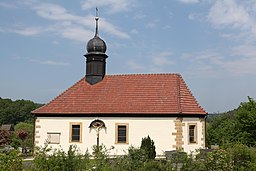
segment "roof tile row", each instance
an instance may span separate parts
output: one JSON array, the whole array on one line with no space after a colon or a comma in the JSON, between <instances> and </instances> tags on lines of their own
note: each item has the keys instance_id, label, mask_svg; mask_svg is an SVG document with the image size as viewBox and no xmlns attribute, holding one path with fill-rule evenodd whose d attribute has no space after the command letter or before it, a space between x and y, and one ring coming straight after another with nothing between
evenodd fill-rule
<instances>
[{"instance_id":1,"label":"roof tile row","mask_svg":"<svg viewBox=\"0 0 256 171\"><path fill-rule=\"evenodd\" d=\"M46 105L32 112L34 114L116 114L114 113L123 114L154 114L152 113L161 114L200 114L205 115L206 113L199 105L182 78L179 74L132 74L130 75L108 75L100 82L94 85L88 84L83 78Z\"/></svg>"}]
</instances>

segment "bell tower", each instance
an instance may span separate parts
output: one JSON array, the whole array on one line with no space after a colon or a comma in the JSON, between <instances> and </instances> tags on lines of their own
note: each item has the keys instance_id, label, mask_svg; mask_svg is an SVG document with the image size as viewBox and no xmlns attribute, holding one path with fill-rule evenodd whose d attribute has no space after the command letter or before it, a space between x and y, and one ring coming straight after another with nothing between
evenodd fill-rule
<instances>
[{"instance_id":1,"label":"bell tower","mask_svg":"<svg viewBox=\"0 0 256 171\"><path fill-rule=\"evenodd\" d=\"M96 7L96 15L95 19L96 23L96 27L95 36L87 42L87 52L84 56L86 57L86 74L85 78L88 83L92 85L93 85L103 80L106 70L106 58L108 57L105 53L107 49L106 43L99 37L99 32L98 27L99 23L98 10Z\"/></svg>"}]
</instances>

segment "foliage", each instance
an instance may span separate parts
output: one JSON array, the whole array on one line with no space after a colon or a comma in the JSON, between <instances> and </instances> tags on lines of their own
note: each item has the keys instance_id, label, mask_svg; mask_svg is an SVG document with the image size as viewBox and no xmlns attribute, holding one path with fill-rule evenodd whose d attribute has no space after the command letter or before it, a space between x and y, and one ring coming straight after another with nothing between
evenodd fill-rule
<instances>
[{"instance_id":1,"label":"foliage","mask_svg":"<svg viewBox=\"0 0 256 171\"><path fill-rule=\"evenodd\" d=\"M254 171L256 164L256 149L239 143L238 143L226 149L222 149L209 151L206 152L201 150L195 155L183 153L180 155L174 155L168 160L164 159L158 160L153 159L149 160L146 158L144 150L137 148L131 146L127 155L121 156L115 156L114 158L110 158L109 154L109 150L104 145L98 146L94 146L93 149L92 156L87 152L83 155L79 153L76 147L72 145L67 152L60 150L54 150L49 148L47 144L42 148L37 149L35 152L35 158L30 167L25 167L23 168L21 160L15 151L8 154L0 154L0 170L12 170L45 171L82 171L86 170L103 171L165 171L167 170L174 171L178 170L183 171L243 171Z\"/></svg>"},{"instance_id":2,"label":"foliage","mask_svg":"<svg viewBox=\"0 0 256 171\"><path fill-rule=\"evenodd\" d=\"M227 151L223 150L219 149L221 150L215 150L207 154L207 155L204 162L205 162L205 166L206 170L213 171L220 171L224 170L227 171L232 169L232 165L229 154L228 155Z\"/></svg>"},{"instance_id":3,"label":"foliage","mask_svg":"<svg viewBox=\"0 0 256 171\"><path fill-rule=\"evenodd\" d=\"M142 138L140 150L141 149L145 151L145 156L146 154L147 159L155 159L156 155L156 152L154 142L155 141L151 140L152 139L148 136L149 137Z\"/></svg>"},{"instance_id":4,"label":"foliage","mask_svg":"<svg viewBox=\"0 0 256 171\"><path fill-rule=\"evenodd\" d=\"M237 132L235 121L234 111L231 111L226 113L220 114L216 116L209 121L208 122L206 126L206 143L209 148L210 146L211 145L217 144L221 145L226 144L230 142L234 142Z\"/></svg>"},{"instance_id":5,"label":"foliage","mask_svg":"<svg viewBox=\"0 0 256 171\"><path fill-rule=\"evenodd\" d=\"M127 158L129 166L128 164L129 171L130 170L136 170L142 167L146 161L147 159L145 151L139 148L138 148L131 146L128 150L128 154Z\"/></svg>"},{"instance_id":6,"label":"foliage","mask_svg":"<svg viewBox=\"0 0 256 171\"><path fill-rule=\"evenodd\" d=\"M23 141L27 138L28 134L28 132L24 130L19 130L16 135Z\"/></svg>"},{"instance_id":7,"label":"foliage","mask_svg":"<svg viewBox=\"0 0 256 171\"><path fill-rule=\"evenodd\" d=\"M0 146L6 145L10 143L10 139L11 135L9 131L5 130L0 130Z\"/></svg>"},{"instance_id":8,"label":"foliage","mask_svg":"<svg viewBox=\"0 0 256 171\"><path fill-rule=\"evenodd\" d=\"M234 145L234 146L227 149L228 152L231 156L233 162L233 166L234 170L254 170L256 165L256 152L255 148L252 148L240 143L238 143Z\"/></svg>"},{"instance_id":9,"label":"foliage","mask_svg":"<svg viewBox=\"0 0 256 171\"><path fill-rule=\"evenodd\" d=\"M30 147L28 148L33 149L33 134L34 126L32 125L34 124L21 122L16 125L15 124L14 130L14 134L12 135L11 144L12 146L16 148L21 147Z\"/></svg>"},{"instance_id":10,"label":"foliage","mask_svg":"<svg viewBox=\"0 0 256 171\"><path fill-rule=\"evenodd\" d=\"M108 161L109 151L113 149L113 147L112 147L109 149L108 149L103 145L98 145L100 146L94 145L92 149L93 149L92 155L93 159L92 161L91 159L91 164L95 171L109 170L107 169L110 168L110 163Z\"/></svg>"},{"instance_id":11,"label":"foliage","mask_svg":"<svg viewBox=\"0 0 256 171\"><path fill-rule=\"evenodd\" d=\"M0 170L5 171L19 171L23 170L22 159L18 157L18 152L16 151L11 151L11 152L7 154L4 153L0 153Z\"/></svg>"},{"instance_id":12,"label":"foliage","mask_svg":"<svg viewBox=\"0 0 256 171\"><path fill-rule=\"evenodd\" d=\"M10 99L2 99L0 96L0 125L5 124L13 124L15 125L20 122L31 122L33 121L33 117L30 112L41 106L41 104L37 104L31 101L27 100L19 100L13 101Z\"/></svg>"},{"instance_id":13,"label":"foliage","mask_svg":"<svg viewBox=\"0 0 256 171\"><path fill-rule=\"evenodd\" d=\"M241 103L237 110L236 114L237 122L236 126L239 131L237 137L241 137L237 140L239 140L243 143L249 145L256 145L256 126L255 128L256 122L256 103L252 98L248 97L249 102L245 102Z\"/></svg>"},{"instance_id":14,"label":"foliage","mask_svg":"<svg viewBox=\"0 0 256 171\"><path fill-rule=\"evenodd\" d=\"M220 114L214 117L212 117L208 120L206 128L206 142L207 146L213 145L214 144L218 144L222 146L225 146L235 144L236 142L240 142L247 145L252 146L256 145L256 126L255 128L256 122L256 103L252 98L248 97L249 102L245 102L241 103L239 107L236 109L232 111L225 113Z\"/></svg>"},{"instance_id":15,"label":"foliage","mask_svg":"<svg viewBox=\"0 0 256 171\"><path fill-rule=\"evenodd\" d=\"M54 151L46 145L46 146L41 149L37 149L34 161L29 169L29 170L44 171L71 171L88 170L89 156L88 152L83 155L79 153L76 147L71 145L69 148L68 152L64 152L63 150L57 150Z\"/></svg>"}]
</instances>

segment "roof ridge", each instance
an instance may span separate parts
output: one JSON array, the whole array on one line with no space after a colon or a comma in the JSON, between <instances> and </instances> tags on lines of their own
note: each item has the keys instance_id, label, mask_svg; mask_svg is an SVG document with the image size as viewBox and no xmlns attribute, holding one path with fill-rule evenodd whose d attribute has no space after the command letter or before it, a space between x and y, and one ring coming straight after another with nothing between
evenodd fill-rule
<instances>
[{"instance_id":1,"label":"roof ridge","mask_svg":"<svg viewBox=\"0 0 256 171\"><path fill-rule=\"evenodd\" d=\"M180 73L133 73L129 74L110 74L105 76L111 76L109 77L114 76L127 76L136 75L140 76L147 75L176 75L180 76Z\"/></svg>"}]
</instances>

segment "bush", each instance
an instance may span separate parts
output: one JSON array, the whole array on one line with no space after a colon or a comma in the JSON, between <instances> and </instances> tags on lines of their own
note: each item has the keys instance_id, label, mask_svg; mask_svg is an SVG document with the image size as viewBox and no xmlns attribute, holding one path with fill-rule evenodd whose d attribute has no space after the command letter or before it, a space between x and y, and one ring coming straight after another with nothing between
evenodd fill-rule
<instances>
[{"instance_id":1,"label":"bush","mask_svg":"<svg viewBox=\"0 0 256 171\"><path fill-rule=\"evenodd\" d=\"M92 155L93 159L91 160L90 160L93 170L97 171L108 170L112 170L110 169L111 165L109 158L108 160L109 155L109 151L113 148L108 149L103 145L98 145L100 146L94 145L92 149L93 149Z\"/></svg>"},{"instance_id":2,"label":"bush","mask_svg":"<svg viewBox=\"0 0 256 171\"><path fill-rule=\"evenodd\" d=\"M0 170L3 171L22 171L23 169L22 160L19 156L18 158L18 151L17 151L14 150L9 153L0 153Z\"/></svg>"},{"instance_id":3,"label":"bush","mask_svg":"<svg viewBox=\"0 0 256 171\"><path fill-rule=\"evenodd\" d=\"M146 158L149 159L155 159L156 155L156 152L154 142L155 141L151 140L152 139L148 136L149 137L142 138L140 150L141 149L145 151Z\"/></svg>"},{"instance_id":4,"label":"bush","mask_svg":"<svg viewBox=\"0 0 256 171\"><path fill-rule=\"evenodd\" d=\"M256 165L256 149L239 143L226 149L212 150L202 150L196 155L187 155L186 153L179 151L173 151L168 160L159 160L149 159L144 149L133 147L131 146L128 150L128 154L123 156L117 156L114 158L109 158L109 150L104 145L98 146L94 146L92 156L88 152L83 155L78 153L76 146L70 146L70 147L67 153L62 150L53 150L47 146L36 151L35 158L30 168L23 168L21 159L18 157L17 153L4 154L0 154L0 170L8 170L13 171L25 169L39 171L81 171L85 170L98 171L161 171L169 170L172 171L176 170L185 171L234 171L255 171Z\"/></svg>"},{"instance_id":5,"label":"bush","mask_svg":"<svg viewBox=\"0 0 256 171\"><path fill-rule=\"evenodd\" d=\"M45 171L74 171L78 170L89 169L89 164L88 166L89 160L89 154L87 153L83 155L78 153L76 146L70 146L68 151L67 153L62 150L52 151L53 150L46 145L45 147L37 151L34 161L30 169L32 170ZM53 154L48 154L51 153Z\"/></svg>"},{"instance_id":6,"label":"bush","mask_svg":"<svg viewBox=\"0 0 256 171\"><path fill-rule=\"evenodd\" d=\"M251 148L243 144L239 143L237 143L232 147L227 149L232 158L234 170L254 170L256 165L256 152L254 148Z\"/></svg>"},{"instance_id":7,"label":"bush","mask_svg":"<svg viewBox=\"0 0 256 171\"><path fill-rule=\"evenodd\" d=\"M128 170L138 170L144 165L144 161L145 163L147 159L146 156L145 151L139 148L136 148L132 146L130 148L129 146L127 158L128 162Z\"/></svg>"}]
</instances>

